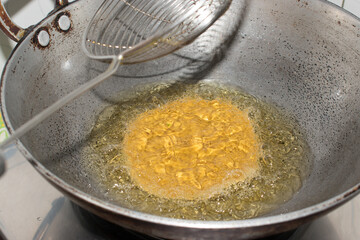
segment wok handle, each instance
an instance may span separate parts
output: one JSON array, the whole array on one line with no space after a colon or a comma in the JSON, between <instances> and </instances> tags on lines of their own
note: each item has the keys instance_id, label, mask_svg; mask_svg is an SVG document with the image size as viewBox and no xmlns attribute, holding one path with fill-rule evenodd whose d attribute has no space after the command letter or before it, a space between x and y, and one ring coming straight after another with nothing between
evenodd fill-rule
<instances>
[{"instance_id":1,"label":"wok handle","mask_svg":"<svg viewBox=\"0 0 360 240\"><path fill-rule=\"evenodd\" d=\"M11 39L16 42L20 41L20 39L25 35L26 31L27 30L23 28L14 23L8 14L3 5L1 0L0 1L0 27L3 32ZM64 6L68 4L68 0L56 0L55 5L57 7L59 7Z\"/></svg>"},{"instance_id":2,"label":"wok handle","mask_svg":"<svg viewBox=\"0 0 360 240\"><path fill-rule=\"evenodd\" d=\"M6 11L1 1L1 0L0 1L0 27L3 32L11 39L17 42L23 37L26 31L24 29L17 25L13 22L12 21L10 17Z\"/></svg>"}]
</instances>

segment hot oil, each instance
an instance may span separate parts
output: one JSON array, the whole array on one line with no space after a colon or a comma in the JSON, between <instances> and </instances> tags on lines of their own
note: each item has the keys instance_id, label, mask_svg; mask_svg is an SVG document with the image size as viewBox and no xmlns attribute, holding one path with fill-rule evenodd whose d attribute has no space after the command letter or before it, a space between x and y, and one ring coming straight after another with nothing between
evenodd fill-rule
<instances>
[{"instance_id":1,"label":"hot oil","mask_svg":"<svg viewBox=\"0 0 360 240\"><path fill-rule=\"evenodd\" d=\"M295 121L275 107L243 92L235 88L209 83L199 83L197 84L176 84L148 86L133 93L131 98L118 103L103 110L91 132L90 142L83 160L88 169L95 177L100 187L106 189L106 194L110 201L125 207L139 211L167 217L185 219L214 220L231 220L252 218L267 213L290 199L298 191L307 172L309 164L307 146L296 125ZM192 200L186 199L169 199L150 194L134 183L129 174L123 149L123 140L129 124L133 121L142 113L162 106L173 101L186 98L199 98L207 100L219 100L229 102L240 110L246 110L249 118L254 123L254 130L259 139L262 153L258 158L259 171L255 176L231 185L221 192L206 198Z\"/></svg>"}]
</instances>

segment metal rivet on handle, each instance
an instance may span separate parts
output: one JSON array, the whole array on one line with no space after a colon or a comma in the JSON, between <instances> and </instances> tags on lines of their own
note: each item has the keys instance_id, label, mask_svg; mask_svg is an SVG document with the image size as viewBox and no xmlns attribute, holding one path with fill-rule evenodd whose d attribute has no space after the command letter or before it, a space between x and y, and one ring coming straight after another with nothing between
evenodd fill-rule
<instances>
[{"instance_id":1,"label":"metal rivet on handle","mask_svg":"<svg viewBox=\"0 0 360 240\"><path fill-rule=\"evenodd\" d=\"M45 30L41 30L38 34L37 37L38 43L43 47L45 47L49 45L50 41L50 37L49 33Z\"/></svg>"},{"instance_id":2,"label":"metal rivet on handle","mask_svg":"<svg viewBox=\"0 0 360 240\"><path fill-rule=\"evenodd\" d=\"M69 30L71 26L71 22L70 18L66 15L63 15L58 18L58 23L57 23L59 27L62 31L67 31Z\"/></svg>"}]
</instances>

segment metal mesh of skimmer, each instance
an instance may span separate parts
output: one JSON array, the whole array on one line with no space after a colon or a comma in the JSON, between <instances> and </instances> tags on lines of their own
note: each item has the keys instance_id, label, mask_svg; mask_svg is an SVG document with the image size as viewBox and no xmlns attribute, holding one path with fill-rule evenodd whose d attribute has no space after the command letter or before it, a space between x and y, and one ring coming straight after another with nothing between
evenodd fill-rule
<instances>
[{"instance_id":1,"label":"metal mesh of skimmer","mask_svg":"<svg viewBox=\"0 0 360 240\"><path fill-rule=\"evenodd\" d=\"M122 64L128 64L146 61L165 55L192 41L216 20L220 15L224 13L230 4L231 0L105 0L89 24L85 38L85 48L91 58L110 58L121 55L123 56Z\"/></svg>"}]
</instances>

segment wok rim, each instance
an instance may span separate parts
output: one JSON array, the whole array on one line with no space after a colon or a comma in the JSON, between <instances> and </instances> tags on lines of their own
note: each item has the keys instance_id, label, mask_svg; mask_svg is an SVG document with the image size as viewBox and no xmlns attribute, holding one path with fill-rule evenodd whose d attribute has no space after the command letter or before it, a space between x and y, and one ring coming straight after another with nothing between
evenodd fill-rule
<instances>
[{"instance_id":1,"label":"wok rim","mask_svg":"<svg viewBox=\"0 0 360 240\"><path fill-rule=\"evenodd\" d=\"M199 229L211 229L215 230L228 229L234 229L269 226L294 221L321 214L340 206L353 198L360 193L360 183L357 184L345 191L333 197L326 200L302 209L272 216L261 217L261 216L251 219L222 221L191 220L170 218L141 212L125 208L90 195L72 186L54 174L33 157L20 140L16 140L17 149L33 166L44 178L61 192L66 195L72 195L85 202L104 210L134 219L151 223L177 227ZM1 113L3 117L5 127L10 134L14 131L5 107L6 103L4 95L4 80L7 73L13 57L22 43L40 28L45 21L64 10L69 6L78 3L74 1L52 12L26 32L25 36L16 44L4 66L1 76L0 83L0 97ZM326 0L314 0L328 5L345 15L354 19L360 24L360 17L333 3Z\"/></svg>"}]
</instances>

